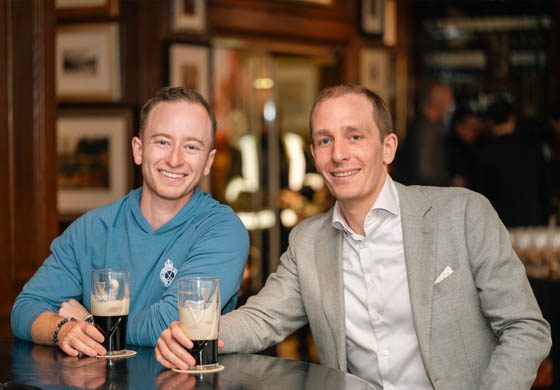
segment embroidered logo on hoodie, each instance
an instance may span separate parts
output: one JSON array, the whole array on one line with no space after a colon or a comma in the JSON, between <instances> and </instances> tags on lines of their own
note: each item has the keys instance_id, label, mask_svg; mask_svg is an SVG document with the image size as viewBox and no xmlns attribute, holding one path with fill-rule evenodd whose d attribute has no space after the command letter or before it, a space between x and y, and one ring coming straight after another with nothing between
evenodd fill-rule
<instances>
[{"instance_id":1,"label":"embroidered logo on hoodie","mask_svg":"<svg viewBox=\"0 0 560 390\"><path fill-rule=\"evenodd\" d=\"M161 269L160 274L160 278L165 287L169 287L177 274L178 270L174 267L173 262L169 259L167 259L163 268Z\"/></svg>"}]
</instances>

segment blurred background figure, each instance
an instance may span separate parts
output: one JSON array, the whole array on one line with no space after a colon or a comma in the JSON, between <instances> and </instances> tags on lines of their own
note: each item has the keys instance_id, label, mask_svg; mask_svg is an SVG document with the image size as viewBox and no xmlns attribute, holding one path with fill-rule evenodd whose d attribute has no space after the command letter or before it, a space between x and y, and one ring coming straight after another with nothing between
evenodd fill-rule
<instances>
[{"instance_id":1,"label":"blurred background figure","mask_svg":"<svg viewBox=\"0 0 560 390\"><path fill-rule=\"evenodd\" d=\"M541 147L530 130L519 128L513 105L507 101L501 100L490 105L487 110L488 124L490 131L490 135L481 150L480 163L477 172L475 189L488 197L504 224L509 227L546 225L548 223L550 186L548 172Z\"/></svg>"},{"instance_id":2,"label":"blurred background figure","mask_svg":"<svg viewBox=\"0 0 560 390\"><path fill-rule=\"evenodd\" d=\"M481 122L477 114L467 108L461 108L456 111L451 122L450 133L446 140L446 150L447 164L450 181L450 186L472 188L473 184L477 161L478 143L482 130Z\"/></svg>"},{"instance_id":3,"label":"blurred background figure","mask_svg":"<svg viewBox=\"0 0 560 390\"><path fill-rule=\"evenodd\" d=\"M397 159L397 177L403 184L413 184L443 186L449 185L450 181L445 158L445 139L449 130L449 121L454 110L454 95L451 89L445 84L441 82L434 82L428 88L421 101L421 116L410 128L402 148Z\"/></svg>"}]
</instances>

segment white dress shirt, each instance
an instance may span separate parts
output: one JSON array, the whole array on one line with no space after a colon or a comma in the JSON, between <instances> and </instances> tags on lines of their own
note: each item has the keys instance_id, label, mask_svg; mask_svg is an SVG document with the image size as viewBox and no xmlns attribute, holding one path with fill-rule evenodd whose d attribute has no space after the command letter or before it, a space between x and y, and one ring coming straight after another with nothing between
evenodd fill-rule
<instances>
[{"instance_id":1,"label":"white dress shirt","mask_svg":"<svg viewBox=\"0 0 560 390\"><path fill-rule=\"evenodd\" d=\"M335 206L332 224L334 228L344 231L343 252L346 340L348 367L350 372L370 382L380 389L407 389L416 390L433 389L425 371L421 357L412 315L404 251L398 193L391 178L387 175L386 181L375 203L369 212L364 223L365 237L352 231L346 221L337 202Z\"/></svg>"}]
</instances>

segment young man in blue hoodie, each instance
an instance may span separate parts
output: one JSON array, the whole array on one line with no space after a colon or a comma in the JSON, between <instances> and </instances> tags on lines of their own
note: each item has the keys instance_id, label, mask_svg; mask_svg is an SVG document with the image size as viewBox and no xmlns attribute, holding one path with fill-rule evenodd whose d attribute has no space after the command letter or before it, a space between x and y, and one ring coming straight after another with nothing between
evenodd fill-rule
<instances>
[{"instance_id":1,"label":"young man in blue hoodie","mask_svg":"<svg viewBox=\"0 0 560 390\"><path fill-rule=\"evenodd\" d=\"M134 190L118 201L88 212L79 218L59 237L52 242L50 255L18 296L12 309L11 326L15 336L38 344L57 345L69 355L104 355L106 351L101 344L104 336L86 320L90 312L90 277L92 269L111 268L129 269L131 282L131 300L127 329L127 344L154 346L161 332L173 321L178 319L176 280L184 276L212 276L220 279L222 312L226 313L234 308L248 253L249 241L247 231L233 211L196 187L202 177L209 174L216 151L213 146L216 129L216 119L208 103L197 93L182 87L165 87L144 105L141 112L139 135L131 140L134 162L142 167L143 187Z\"/></svg>"}]
</instances>

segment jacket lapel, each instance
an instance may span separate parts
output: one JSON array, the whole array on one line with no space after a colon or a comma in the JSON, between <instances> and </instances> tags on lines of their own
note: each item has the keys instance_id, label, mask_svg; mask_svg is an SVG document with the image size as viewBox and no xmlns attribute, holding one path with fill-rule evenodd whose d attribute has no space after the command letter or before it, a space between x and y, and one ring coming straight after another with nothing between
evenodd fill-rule
<instances>
[{"instance_id":1,"label":"jacket lapel","mask_svg":"<svg viewBox=\"0 0 560 390\"><path fill-rule=\"evenodd\" d=\"M399 194L405 260L407 268L407 276L413 316L420 350L425 367L428 371L431 354L431 334L433 291L433 286L435 274L435 230L431 205L418 189L412 187L408 187L395 183Z\"/></svg>"},{"instance_id":2,"label":"jacket lapel","mask_svg":"<svg viewBox=\"0 0 560 390\"><path fill-rule=\"evenodd\" d=\"M332 208L323 224L323 231L318 240L315 250L315 260L319 281L321 301L335 342L336 351L340 369L345 371L347 369L346 358L344 295L342 263L342 235L335 229L331 226L332 218Z\"/></svg>"}]
</instances>

